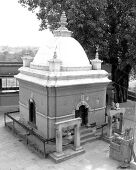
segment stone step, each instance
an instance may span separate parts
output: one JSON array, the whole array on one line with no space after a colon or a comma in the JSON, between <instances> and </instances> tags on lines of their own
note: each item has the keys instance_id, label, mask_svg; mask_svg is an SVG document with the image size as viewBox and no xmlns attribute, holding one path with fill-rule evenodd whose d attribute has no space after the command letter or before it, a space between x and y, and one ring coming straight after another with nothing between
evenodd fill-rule
<instances>
[{"instance_id":1,"label":"stone step","mask_svg":"<svg viewBox=\"0 0 136 170\"><path fill-rule=\"evenodd\" d=\"M80 135L80 139L82 140L90 138L95 137L95 133L91 132L92 133L85 133Z\"/></svg>"},{"instance_id":2,"label":"stone step","mask_svg":"<svg viewBox=\"0 0 136 170\"><path fill-rule=\"evenodd\" d=\"M92 133L92 129L90 128L85 128L83 126L80 130L80 134L82 135L83 134Z\"/></svg>"},{"instance_id":3,"label":"stone step","mask_svg":"<svg viewBox=\"0 0 136 170\"><path fill-rule=\"evenodd\" d=\"M95 137L93 137L86 139L81 140L81 145L83 145L88 142L92 142L96 140L97 138L98 140L98 138L94 136Z\"/></svg>"},{"instance_id":4,"label":"stone step","mask_svg":"<svg viewBox=\"0 0 136 170\"><path fill-rule=\"evenodd\" d=\"M100 138L101 134L101 132L99 130L93 131L92 128L81 127L80 132L81 145L82 145L88 142L93 142L95 140Z\"/></svg>"}]
</instances>

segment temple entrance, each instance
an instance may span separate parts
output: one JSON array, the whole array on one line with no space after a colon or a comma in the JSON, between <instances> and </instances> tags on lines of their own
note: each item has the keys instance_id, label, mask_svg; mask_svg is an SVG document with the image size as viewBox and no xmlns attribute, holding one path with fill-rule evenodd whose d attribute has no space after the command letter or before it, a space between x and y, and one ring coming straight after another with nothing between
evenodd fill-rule
<instances>
[{"instance_id":1,"label":"temple entrance","mask_svg":"<svg viewBox=\"0 0 136 170\"><path fill-rule=\"evenodd\" d=\"M88 122L88 108L85 107L85 105L81 105L79 108L79 110L76 110L75 114L75 118L81 117L80 118L82 119L81 126L86 126Z\"/></svg>"}]
</instances>

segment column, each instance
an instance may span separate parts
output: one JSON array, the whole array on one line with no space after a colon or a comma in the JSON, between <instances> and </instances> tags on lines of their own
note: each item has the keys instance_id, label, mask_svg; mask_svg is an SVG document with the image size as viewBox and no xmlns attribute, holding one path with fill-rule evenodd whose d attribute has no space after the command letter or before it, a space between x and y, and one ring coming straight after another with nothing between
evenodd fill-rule
<instances>
[{"instance_id":1,"label":"column","mask_svg":"<svg viewBox=\"0 0 136 170\"><path fill-rule=\"evenodd\" d=\"M62 130L60 125L58 125L58 127L56 129L56 154L57 156L61 156L65 154L62 152Z\"/></svg>"},{"instance_id":2,"label":"column","mask_svg":"<svg viewBox=\"0 0 136 170\"><path fill-rule=\"evenodd\" d=\"M123 134L124 132L124 117L123 113L120 113L120 119L119 128L120 134Z\"/></svg>"},{"instance_id":3,"label":"column","mask_svg":"<svg viewBox=\"0 0 136 170\"><path fill-rule=\"evenodd\" d=\"M80 145L80 132L79 127L80 129L80 125L79 122L76 126L75 124L74 133L74 148L76 151L81 149L82 147Z\"/></svg>"},{"instance_id":4,"label":"column","mask_svg":"<svg viewBox=\"0 0 136 170\"><path fill-rule=\"evenodd\" d=\"M87 108L87 113L86 120L87 118L86 122L86 126L89 127L90 125L90 115L89 108Z\"/></svg>"},{"instance_id":5,"label":"column","mask_svg":"<svg viewBox=\"0 0 136 170\"><path fill-rule=\"evenodd\" d=\"M112 137L112 117L110 116L108 116L108 122L107 133L107 137L110 138Z\"/></svg>"}]
</instances>

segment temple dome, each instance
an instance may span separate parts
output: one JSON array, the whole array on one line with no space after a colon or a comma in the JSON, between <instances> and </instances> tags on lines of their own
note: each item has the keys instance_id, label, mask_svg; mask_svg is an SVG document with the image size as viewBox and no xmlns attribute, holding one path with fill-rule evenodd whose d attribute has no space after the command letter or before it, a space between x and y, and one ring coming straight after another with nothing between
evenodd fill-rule
<instances>
[{"instance_id":1,"label":"temple dome","mask_svg":"<svg viewBox=\"0 0 136 170\"><path fill-rule=\"evenodd\" d=\"M61 27L56 30L52 33L51 31L47 30L45 41L41 47L39 49L32 63L31 64L31 68L37 67L39 69L44 69L48 67L49 65L49 61L53 59L54 55L54 53L56 53L57 59L61 61L62 65L62 68L67 69L74 68L72 69L82 68L86 68L90 69L91 67L87 56L83 48L78 41L71 37L71 31L67 31L69 30L65 27L66 23L65 13L64 12L61 18Z\"/></svg>"},{"instance_id":2,"label":"temple dome","mask_svg":"<svg viewBox=\"0 0 136 170\"><path fill-rule=\"evenodd\" d=\"M108 74L105 70L101 70L101 62L98 57L98 49L97 52L96 59L92 60L92 65L91 65L85 52L81 45L80 45L78 41L71 37L71 31L69 31L66 27L67 24L66 19L65 13L63 11L60 21L60 27L52 33L49 29L45 31L45 38L44 35L42 40L43 44L32 61L30 56L26 55L28 56L23 57L23 65L24 66L19 69L20 73L15 77L18 79L36 84L37 84L43 87L59 87L79 85L88 84L88 85L93 84L104 83L102 84L109 82L108 78Z\"/></svg>"},{"instance_id":3,"label":"temple dome","mask_svg":"<svg viewBox=\"0 0 136 170\"><path fill-rule=\"evenodd\" d=\"M51 31L48 29L45 31L45 37L43 37L44 39L42 41L42 45L40 46L38 51L35 57L34 58L33 63L32 61L32 65L47 66L48 64L48 60L52 58L53 57L53 53L55 48L55 44L54 40L55 40L53 35Z\"/></svg>"}]
</instances>

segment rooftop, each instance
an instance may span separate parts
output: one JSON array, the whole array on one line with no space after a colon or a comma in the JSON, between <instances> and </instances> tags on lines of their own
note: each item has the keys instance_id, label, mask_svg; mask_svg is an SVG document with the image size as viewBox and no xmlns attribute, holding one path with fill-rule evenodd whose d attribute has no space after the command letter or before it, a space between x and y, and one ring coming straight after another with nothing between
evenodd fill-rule
<instances>
[{"instance_id":1,"label":"rooftop","mask_svg":"<svg viewBox=\"0 0 136 170\"><path fill-rule=\"evenodd\" d=\"M78 41L71 37L71 31L69 31L66 27L67 23L67 19L65 13L64 11L60 19L60 26L57 30L53 31L53 35L48 29L48 35L49 36L45 37L45 41L42 46L39 50L33 60L30 56L27 56L23 57L23 67L19 69L20 73L16 76L17 79L35 83L42 86L55 87L67 86L87 84L104 83L109 83L110 81L108 78L108 74L105 70L101 70L101 63L102 61L98 59L98 49L97 51L96 58L92 61L92 65L91 65L85 52L83 48ZM92 66L96 65L96 63L97 63L99 67L98 68L95 66L92 71Z\"/></svg>"}]
</instances>

